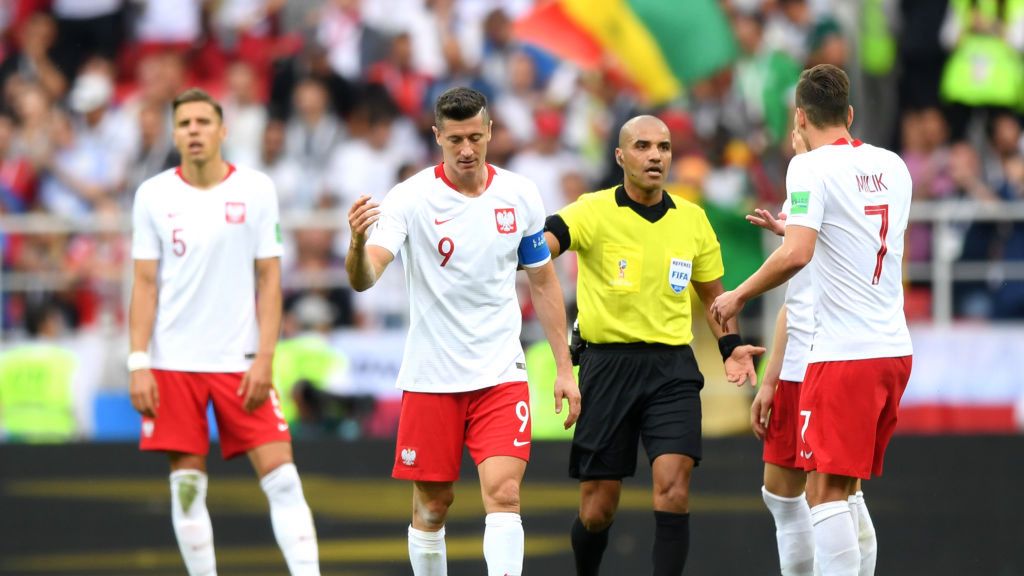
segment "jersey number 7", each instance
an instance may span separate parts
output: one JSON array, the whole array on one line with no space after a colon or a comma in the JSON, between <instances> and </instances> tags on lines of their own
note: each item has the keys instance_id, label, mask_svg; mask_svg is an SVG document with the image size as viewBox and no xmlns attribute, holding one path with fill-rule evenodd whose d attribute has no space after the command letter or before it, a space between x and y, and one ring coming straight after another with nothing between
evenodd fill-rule
<instances>
[{"instance_id":1,"label":"jersey number 7","mask_svg":"<svg viewBox=\"0 0 1024 576\"><path fill-rule=\"evenodd\" d=\"M880 205L865 206L864 210L866 215L870 216L877 215L881 217L881 222L879 234L881 245L877 253L877 258L871 285L879 284L882 271L884 257L887 252L886 238L888 230L889 218L889 208L887 204Z\"/></svg>"}]
</instances>

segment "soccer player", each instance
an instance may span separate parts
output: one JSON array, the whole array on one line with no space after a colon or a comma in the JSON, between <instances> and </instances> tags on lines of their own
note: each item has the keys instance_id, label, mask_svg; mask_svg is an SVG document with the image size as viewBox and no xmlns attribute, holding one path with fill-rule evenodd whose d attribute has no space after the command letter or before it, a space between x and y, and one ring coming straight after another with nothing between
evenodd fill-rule
<instances>
[{"instance_id":1,"label":"soccer player","mask_svg":"<svg viewBox=\"0 0 1024 576\"><path fill-rule=\"evenodd\" d=\"M136 193L133 212L134 281L130 305L130 386L133 405L143 416L141 450L166 452L170 461L172 524L189 575L216 575L212 528L206 504L209 435L205 409L211 400L217 418L223 458L247 454L268 498L273 531L292 575L319 575L318 552L314 525L293 460L290 435L271 382L272 364L281 318L280 257L282 253L275 188L267 175L228 164L219 152L226 133L221 106L204 91L189 88L173 101L173 139L182 159L181 165L144 181Z\"/></svg>"},{"instance_id":2,"label":"soccer player","mask_svg":"<svg viewBox=\"0 0 1024 576\"><path fill-rule=\"evenodd\" d=\"M514 284L517 265L525 267L534 305L556 358L555 407L560 414L563 399L570 403L564 427L572 426L579 413L579 394L569 358L562 294L543 235L544 210L537 187L526 178L485 163L492 127L483 94L469 88L453 88L443 93L436 102L434 134L443 154L443 163L420 172L394 187L380 204L363 195L348 212L352 232L346 267L352 287L360 292L371 287L401 250L410 296L410 328L397 386L404 390L392 477L413 481L413 512L408 534L409 553L414 575L447 575L444 527L465 444L478 468L485 511L484 553L489 576L520 576L522 569L524 538L520 516L519 489L530 451L531 426L524 354L520 343L521 317Z\"/></svg>"},{"instance_id":3,"label":"soccer player","mask_svg":"<svg viewBox=\"0 0 1024 576\"><path fill-rule=\"evenodd\" d=\"M702 208L663 191L672 156L669 129L654 116L637 116L622 125L615 156L624 173L623 185L584 195L547 219L545 238L553 256L572 249L578 254L578 325L585 347L580 354L580 377L583 406L571 445L570 476L580 480L581 497L579 515L570 531L578 575L597 575L622 490L622 479L635 473L638 440L642 440L653 471L653 506L656 525L653 552L655 576L681 575L689 552L689 484L692 471L702 458L700 392L704 382L689 344L692 339L690 297L686 286L692 285L709 314L711 301L724 291L721 280L724 270L718 240ZM751 357L765 349L742 344L735 320L722 327L706 318L718 340L729 380L738 384L757 381Z\"/></svg>"},{"instance_id":4,"label":"soccer player","mask_svg":"<svg viewBox=\"0 0 1024 576\"><path fill-rule=\"evenodd\" d=\"M820 65L804 71L796 89L795 128L810 151L792 158L787 174L787 192L790 205L783 245L769 256L761 268L737 288L718 297L712 307L716 319L726 323L740 311L745 302L787 281L814 258L813 272L815 325L807 372L800 390L798 456L808 478L816 564L824 576L868 574L858 543L858 524L848 498L856 493L856 479L867 480L882 473L885 450L895 428L899 403L909 379L912 361L912 347L904 315L901 262L911 199L911 180L907 168L898 155L851 138L849 131L854 111L849 105L849 81L845 72L831 65Z\"/></svg>"}]
</instances>

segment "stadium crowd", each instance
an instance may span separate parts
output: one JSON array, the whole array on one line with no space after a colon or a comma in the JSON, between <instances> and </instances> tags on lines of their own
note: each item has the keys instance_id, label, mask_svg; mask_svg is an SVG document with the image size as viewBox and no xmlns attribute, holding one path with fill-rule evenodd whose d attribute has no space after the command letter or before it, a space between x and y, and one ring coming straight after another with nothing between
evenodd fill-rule
<instances>
[{"instance_id":1,"label":"stadium crowd","mask_svg":"<svg viewBox=\"0 0 1024 576\"><path fill-rule=\"evenodd\" d=\"M765 255L760 231L742 220L754 207L779 208L788 158L792 92L801 69L827 62L849 69L854 85L854 136L901 152L914 177L916 199L971 199L987 203L1014 202L1024 193L1021 112L1024 107L1024 2L971 0L709 0L707 4L731 25L732 65L686 86L684 97L653 107L611 58L597 68L581 66L519 39L515 23L544 1L518 0L14 0L0 4L0 216L46 214L68 220L67 231L0 232L3 274L1 334L23 336L33 307L57 303L68 329L125 324L127 237L123 231L75 232L75 223L85 218L124 223L140 182L179 163L170 139L170 102L183 88L201 86L223 102L229 133L224 152L227 161L265 171L275 181L285 222L337 209L336 228L289 226L284 262L285 312L315 309L331 318L331 328L400 327L406 325L402 272L391 270L377 290L356 294L345 285L343 256L349 241L343 213L361 193L380 199L397 182L440 158L431 132L433 100L447 88L465 84L486 94L495 124L488 159L536 181L549 213L621 176L612 155L618 128L629 117L648 111L663 119L672 132L674 150L669 189L703 205L721 241L728 289L755 270ZM1019 223L978 223L965 226L953 247L962 261L1024 261L1024 230ZM956 284L955 303L959 317L1024 318L1024 283L995 280ZM927 262L932 258L930 228L924 224L911 227L908 261ZM567 257L558 261L569 305L573 304L574 263ZM908 315L914 320L914 301L929 298L927 282L908 291ZM301 331L300 313L285 315L286 336ZM521 294L526 320L533 315L525 290ZM526 339L540 336L535 322Z\"/></svg>"}]
</instances>

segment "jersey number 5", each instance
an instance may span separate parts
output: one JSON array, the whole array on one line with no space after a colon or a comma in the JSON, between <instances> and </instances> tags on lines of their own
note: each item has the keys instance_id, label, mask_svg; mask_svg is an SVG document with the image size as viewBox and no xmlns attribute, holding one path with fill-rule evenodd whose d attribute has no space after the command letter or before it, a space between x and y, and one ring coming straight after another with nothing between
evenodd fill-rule
<instances>
[{"instance_id":1,"label":"jersey number 5","mask_svg":"<svg viewBox=\"0 0 1024 576\"><path fill-rule=\"evenodd\" d=\"M872 285L879 284L882 271L884 257L887 252L886 236L887 236L889 220L889 208L887 204L879 205L865 206L864 210L866 215L871 216L877 215L881 217L881 222L879 234L881 245L877 253L876 265L872 279Z\"/></svg>"},{"instance_id":2,"label":"jersey number 5","mask_svg":"<svg viewBox=\"0 0 1024 576\"><path fill-rule=\"evenodd\" d=\"M184 230L180 228L176 228L172 230L172 244L173 246L172 250L175 255L180 257L184 255L186 251L186 245L180 234Z\"/></svg>"}]
</instances>

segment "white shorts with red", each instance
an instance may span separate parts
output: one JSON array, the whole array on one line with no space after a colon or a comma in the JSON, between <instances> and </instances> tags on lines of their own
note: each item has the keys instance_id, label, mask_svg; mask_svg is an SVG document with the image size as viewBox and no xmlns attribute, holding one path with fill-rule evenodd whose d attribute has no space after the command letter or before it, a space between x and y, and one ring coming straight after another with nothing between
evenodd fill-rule
<instances>
[{"instance_id":1,"label":"white shorts with red","mask_svg":"<svg viewBox=\"0 0 1024 576\"><path fill-rule=\"evenodd\" d=\"M808 471L866 479L882 474L885 451L896 427L899 404L911 374L912 356L813 363L809 365L801 390L799 406L799 456L802 467Z\"/></svg>"},{"instance_id":2,"label":"white shorts with red","mask_svg":"<svg viewBox=\"0 0 1024 576\"><path fill-rule=\"evenodd\" d=\"M452 482L458 480L464 445L477 465L491 456L509 456L528 461L530 453L531 429L529 390L527 382L512 382L468 392L450 393L428 393L405 391L403 395L392 477L398 479L439 482Z\"/></svg>"},{"instance_id":3,"label":"white shorts with red","mask_svg":"<svg viewBox=\"0 0 1024 576\"><path fill-rule=\"evenodd\" d=\"M244 373L210 373L171 371L152 369L158 387L159 399L156 418L143 417L140 449L146 451L162 451L206 455L209 451L209 429L207 421L207 406L211 401L217 421L223 459L229 459L271 442L291 440L288 425L284 418L276 392L272 389L268 400L251 413L243 408L244 397L237 395Z\"/></svg>"},{"instance_id":4,"label":"white shorts with red","mask_svg":"<svg viewBox=\"0 0 1024 576\"><path fill-rule=\"evenodd\" d=\"M777 383L766 433L764 440L763 457L764 462L792 469L803 470L803 465L798 458L799 418L799 407L801 383L780 379Z\"/></svg>"}]
</instances>

